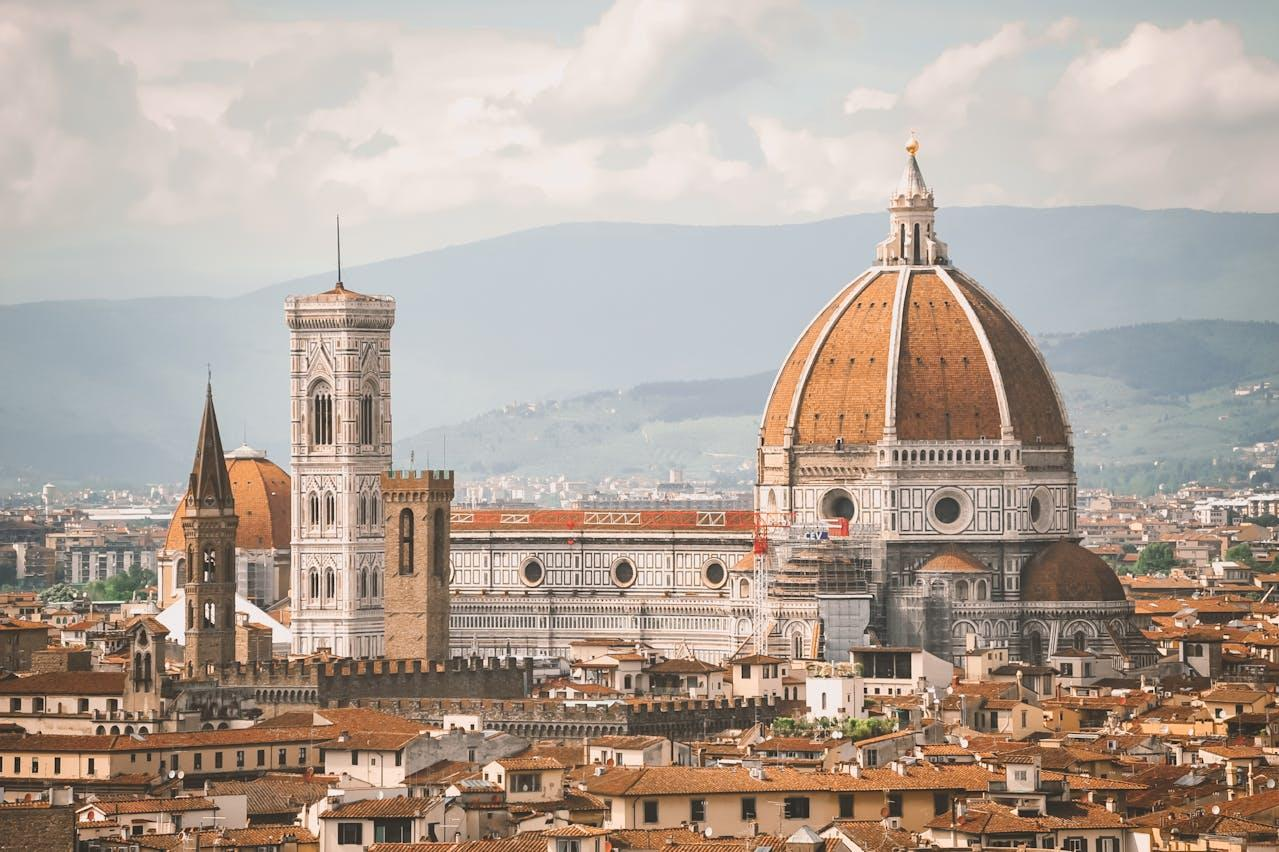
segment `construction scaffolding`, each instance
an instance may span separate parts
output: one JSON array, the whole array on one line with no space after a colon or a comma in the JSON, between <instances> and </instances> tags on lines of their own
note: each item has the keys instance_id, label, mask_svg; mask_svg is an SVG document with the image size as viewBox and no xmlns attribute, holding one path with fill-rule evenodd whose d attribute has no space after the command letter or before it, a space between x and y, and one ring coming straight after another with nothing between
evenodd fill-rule
<instances>
[{"instance_id":1,"label":"construction scaffolding","mask_svg":"<svg viewBox=\"0 0 1279 852\"><path fill-rule=\"evenodd\" d=\"M766 529L756 528L752 598L753 617L752 622L755 647L763 652L770 647L770 636L779 626L776 616L779 607L789 602L815 603L813 615L821 617L828 641L833 638L840 651L848 644L860 644L873 616L872 602L882 584L885 547L879 528L867 525L840 524L801 525L772 523ZM841 622L853 623L838 614L850 611L849 601L856 601L857 637L848 637L846 629L832 633L832 624L824 624L828 613ZM819 655L819 636L814 636L814 647L808 652L813 656Z\"/></svg>"}]
</instances>

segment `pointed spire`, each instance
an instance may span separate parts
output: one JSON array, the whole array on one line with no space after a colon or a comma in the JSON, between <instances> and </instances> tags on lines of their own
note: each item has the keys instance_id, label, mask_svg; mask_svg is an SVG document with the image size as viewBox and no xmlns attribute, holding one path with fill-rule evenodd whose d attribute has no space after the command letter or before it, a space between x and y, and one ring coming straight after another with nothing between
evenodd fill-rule
<instances>
[{"instance_id":1,"label":"pointed spire","mask_svg":"<svg viewBox=\"0 0 1279 852\"><path fill-rule=\"evenodd\" d=\"M905 198L923 197L930 194L917 161L916 154L919 148L919 142L913 130L905 147L908 154L908 159L895 192L895 198Z\"/></svg>"},{"instance_id":2,"label":"pointed spire","mask_svg":"<svg viewBox=\"0 0 1279 852\"><path fill-rule=\"evenodd\" d=\"M233 508L233 498L213 402L210 380L206 386L206 397L195 457L189 483L189 504L198 507Z\"/></svg>"}]
</instances>

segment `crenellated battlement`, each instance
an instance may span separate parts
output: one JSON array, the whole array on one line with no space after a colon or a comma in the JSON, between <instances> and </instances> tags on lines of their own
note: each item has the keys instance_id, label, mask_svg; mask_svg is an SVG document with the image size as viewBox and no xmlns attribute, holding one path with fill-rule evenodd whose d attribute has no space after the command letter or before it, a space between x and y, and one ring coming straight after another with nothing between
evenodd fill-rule
<instances>
[{"instance_id":1,"label":"crenellated battlement","mask_svg":"<svg viewBox=\"0 0 1279 852\"><path fill-rule=\"evenodd\" d=\"M454 471L443 469L411 470L392 470L385 471L385 478L394 481L412 480L416 481L425 479L438 480L447 480L451 482L454 478Z\"/></svg>"},{"instance_id":2,"label":"crenellated battlement","mask_svg":"<svg viewBox=\"0 0 1279 852\"><path fill-rule=\"evenodd\" d=\"M217 680L222 686L252 688L258 703L266 705L300 704L312 701L320 706L349 706L364 699L406 699L423 697L446 698L474 697L515 699L527 695L532 685L532 660L492 658L455 658L447 660L394 659L351 660L316 662L301 660L230 664L217 671Z\"/></svg>"}]
</instances>

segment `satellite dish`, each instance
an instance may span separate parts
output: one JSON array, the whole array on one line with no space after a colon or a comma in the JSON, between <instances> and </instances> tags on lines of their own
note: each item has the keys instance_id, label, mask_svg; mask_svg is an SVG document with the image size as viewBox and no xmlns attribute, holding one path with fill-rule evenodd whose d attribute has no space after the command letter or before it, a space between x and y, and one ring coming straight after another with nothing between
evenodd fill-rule
<instances>
[{"instance_id":1,"label":"satellite dish","mask_svg":"<svg viewBox=\"0 0 1279 852\"><path fill-rule=\"evenodd\" d=\"M714 829L711 825L707 825L703 830L704 836L708 838L712 837L714 833Z\"/></svg>"},{"instance_id":2,"label":"satellite dish","mask_svg":"<svg viewBox=\"0 0 1279 852\"><path fill-rule=\"evenodd\" d=\"M177 773L177 777L180 781L181 780L185 778L185 772L179 769Z\"/></svg>"},{"instance_id":3,"label":"satellite dish","mask_svg":"<svg viewBox=\"0 0 1279 852\"><path fill-rule=\"evenodd\" d=\"M168 773L168 777L171 781L177 777L177 772L171 769Z\"/></svg>"},{"instance_id":4,"label":"satellite dish","mask_svg":"<svg viewBox=\"0 0 1279 852\"><path fill-rule=\"evenodd\" d=\"M839 739L843 737L842 731L836 730L830 734L830 739Z\"/></svg>"},{"instance_id":5,"label":"satellite dish","mask_svg":"<svg viewBox=\"0 0 1279 852\"><path fill-rule=\"evenodd\" d=\"M958 741L959 746L962 748L967 749L969 744L967 738L961 736Z\"/></svg>"},{"instance_id":6,"label":"satellite dish","mask_svg":"<svg viewBox=\"0 0 1279 852\"><path fill-rule=\"evenodd\" d=\"M1221 809L1219 805L1212 805L1211 811L1213 815L1220 815Z\"/></svg>"},{"instance_id":7,"label":"satellite dish","mask_svg":"<svg viewBox=\"0 0 1279 852\"><path fill-rule=\"evenodd\" d=\"M1267 789L1274 789L1276 786L1276 780L1272 778L1267 780L1266 785Z\"/></svg>"}]
</instances>

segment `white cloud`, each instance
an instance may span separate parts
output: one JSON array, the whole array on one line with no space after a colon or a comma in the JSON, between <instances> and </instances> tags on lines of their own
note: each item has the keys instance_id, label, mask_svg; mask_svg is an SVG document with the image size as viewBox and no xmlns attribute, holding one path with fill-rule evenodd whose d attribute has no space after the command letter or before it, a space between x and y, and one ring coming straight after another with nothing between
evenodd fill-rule
<instances>
[{"instance_id":1,"label":"white cloud","mask_svg":"<svg viewBox=\"0 0 1279 852\"><path fill-rule=\"evenodd\" d=\"M903 98L911 108L927 110L950 121L957 121L965 116L975 95L975 86L980 76L993 65L1023 53L1031 44L1024 23L1017 22L1003 25L996 33L981 42L959 45L945 49L936 59L920 71L905 88Z\"/></svg>"},{"instance_id":2,"label":"white cloud","mask_svg":"<svg viewBox=\"0 0 1279 852\"><path fill-rule=\"evenodd\" d=\"M866 110L891 110L897 103L898 97L895 93L867 87L856 87L845 98L843 106L845 114L853 114Z\"/></svg>"},{"instance_id":3,"label":"white cloud","mask_svg":"<svg viewBox=\"0 0 1279 852\"><path fill-rule=\"evenodd\" d=\"M1045 167L1069 177L1076 197L1134 200L1145 206L1181 205L1239 209L1274 209L1279 187L1279 172L1270 168L1239 170L1239 158L1253 151L1273 150L1279 130L1279 64L1268 58L1249 54L1238 27L1212 19L1167 29L1140 23L1119 46L1094 48L1071 63L1051 93L1046 134L1039 151Z\"/></svg>"},{"instance_id":4,"label":"white cloud","mask_svg":"<svg viewBox=\"0 0 1279 852\"><path fill-rule=\"evenodd\" d=\"M691 3L680 0L617 0L596 23L585 30L581 42L564 64L559 79L537 100L536 109L548 125L637 129L652 126L705 98L734 88L765 72L785 15L798 14L798 0L701 0Z\"/></svg>"}]
</instances>

